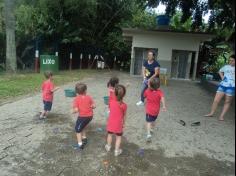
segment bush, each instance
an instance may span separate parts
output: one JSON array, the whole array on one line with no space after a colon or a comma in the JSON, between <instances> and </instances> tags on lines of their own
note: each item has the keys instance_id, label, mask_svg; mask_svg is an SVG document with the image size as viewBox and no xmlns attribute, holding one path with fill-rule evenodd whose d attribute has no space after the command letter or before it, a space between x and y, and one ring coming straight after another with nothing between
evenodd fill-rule
<instances>
[{"instance_id":1,"label":"bush","mask_svg":"<svg viewBox=\"0 0 236 176\"><path fill-rule=\"evenodd\" d=\"M226 52L224 53L223 53L217 56L217 58L213 64L209 67L207 71L210 73L218 73L221 67L222 68L226 63L227 65L227 61L230 55L230 53Z\"/></svg>"}]
</instances>

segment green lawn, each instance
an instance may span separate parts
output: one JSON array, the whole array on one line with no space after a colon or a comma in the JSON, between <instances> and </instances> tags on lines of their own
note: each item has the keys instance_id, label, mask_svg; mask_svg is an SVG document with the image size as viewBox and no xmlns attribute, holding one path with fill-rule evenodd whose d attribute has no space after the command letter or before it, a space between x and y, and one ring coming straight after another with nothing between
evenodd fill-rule
<instances>
[{"instance_id":1,"label":"green lawn","mask_svg":"<svg viewBox=\"0 0 236 176\"><path fill-rule=\"evenodd\" d=\"M33 93L39 91L42 83L45 79L43 74L29 73L17 73L19 74L12 75L4 74L0 74L0 99L1 101L5 99L19 96ZM55 75L54 76L54 83L57 85L62 85L66 83L79 80L92 74L94 74L98 72L97 70L74 70L72 71L62 71Z\"/></svg>"}]
</instances>

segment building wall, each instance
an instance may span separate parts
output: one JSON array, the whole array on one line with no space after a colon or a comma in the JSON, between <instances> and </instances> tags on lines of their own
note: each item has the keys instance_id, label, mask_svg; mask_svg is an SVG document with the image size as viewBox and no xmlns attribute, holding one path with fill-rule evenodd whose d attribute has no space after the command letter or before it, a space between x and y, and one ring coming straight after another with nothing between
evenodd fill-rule
<instances>
[{"instance_id":1,"label":"building wall","mask_svg":"<svg viewBox=\"0 0 236 176\"><path fill-rule=\"evenodd\" d=\"M171 71L172 51L175 50L181 50L193 52L198 52L199 50L199 46L201 41L203 41L207 39L205 36L201 35L181 33L161 32L152 32L148 31L150 32L132 33L133 38L132 47L154 48L158 48L158 54L157 59L161 65L163 67L168 69L168 73L170 76ZM134 69L132 66L131 68L131 72L132 74ZM134 57L131 59L135 59Z\"/></svg>"},{"instance_id":2,"label":"building wall","mask_svg":"<svg viewBox=\"0 0 236 176\"><path fill-rule=\"evenodd\" d=\"M155 33L155 36L151 33L144 34L139 33L135 34L134 33L133 42L133 47L157 48L158 48L159 52L159 56L158 56L160 60L170 60L172 56L172 50L181 50L194 51L198 51L201 38L192 34L166 33Z\"/></svg>"}]
</instances>

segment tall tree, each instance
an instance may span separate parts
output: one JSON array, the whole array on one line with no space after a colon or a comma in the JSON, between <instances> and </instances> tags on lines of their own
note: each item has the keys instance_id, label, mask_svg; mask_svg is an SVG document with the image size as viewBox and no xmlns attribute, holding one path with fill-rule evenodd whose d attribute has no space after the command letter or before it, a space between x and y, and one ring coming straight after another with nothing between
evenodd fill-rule
<instances>
[{"instance_id":1,"label":"tall tree","mask_svg":"<svg viewBox=\"0 0 236 176\"><path fill-rule=\"evenodd\" d=\"M234 28L235 30L235 1L233 0L179 0L148 0L146 5L150 7L155 7L159 5L161 3L165 4L167 6L166 10L166 14L171 16L175 13L177 9L181 9L183 13L182 17L181 22L184 22L190 18L188 17L193 17L193 23L192 28L195 29L201 25L202 25L202 16L208 12L210 11L209 27L209 31L213 31L217 28Z\"/></svg>"},{"instance_id":2,"label":"tall tree","mask_svg":"<svg viewBox=\"0 0 236 176\"><path fill-rule=\"evenodd\" d=\"M6 39L6 69L8 72L12 72L15 73L17 69L16 49L15 38L15 18L14 14L15 0L6 0L4 1L5 7L5 21Z\"/></svg>"}]
</instances>

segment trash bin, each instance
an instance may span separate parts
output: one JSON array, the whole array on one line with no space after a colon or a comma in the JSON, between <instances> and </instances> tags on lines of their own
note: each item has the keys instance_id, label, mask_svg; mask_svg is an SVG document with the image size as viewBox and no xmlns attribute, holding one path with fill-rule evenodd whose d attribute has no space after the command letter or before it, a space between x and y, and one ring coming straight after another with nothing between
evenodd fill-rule
<instances>
[{"instance_id":1,"label":"trash bin","mask_svg":"<svg viewBox=\"0 0 236 176\"><path fill-rule=\"evenodd\" d=\"M59 71L58 56L52 55L40 55L40 72L51 71L54 73Z\"/></svg>"}]
</instances>

